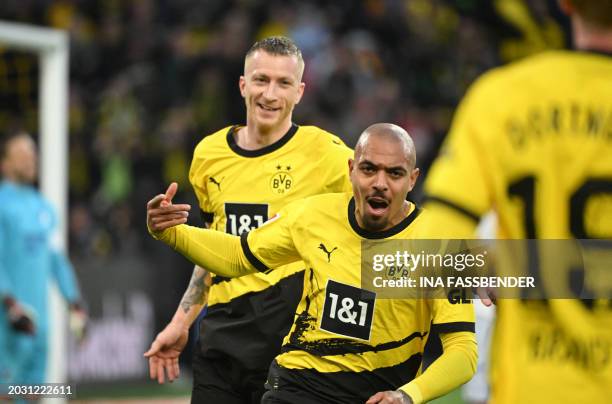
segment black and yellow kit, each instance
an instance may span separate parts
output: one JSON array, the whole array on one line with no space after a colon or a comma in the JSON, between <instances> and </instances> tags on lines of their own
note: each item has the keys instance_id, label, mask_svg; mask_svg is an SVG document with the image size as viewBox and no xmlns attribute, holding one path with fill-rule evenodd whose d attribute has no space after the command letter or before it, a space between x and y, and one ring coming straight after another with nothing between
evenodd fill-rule
<instances>
[{"instance_id":1,"label":"black and yellow kit","mask_svg":"<svg viewBox=\"0 0 612 404\"><path fill-rule=\"evenodd\" d=\"M361 287L361 242L365 239L412 239L420 236L423 213L412 203L410 212L400 223L386 231L373 233L360 228L355 218L354 200L348 192L315 196L291 203L264 225L238 239L207 230L184 226L171 228L158 237L195 262L223 275L238 276L255 270L263 272L300 259L305 266L304 287L291 331L284 339L281 353L277 356L268 379L268 389L293 389L315 401L345 403L364 402L375 392L402 388L418 403L444 393L470 378L475 366L474 314L472 304L453 304L447 299L377 299L376 293ZM440 359L440 370L433 365L419 377L422 353L432 327L456 340L445 346L446 352Z\"/></svg>"},{"instance_id":2,"label":"black and yellow kit","mask_svg":"<svg viewBox=\"0 0 612 404\"><path fill-rule=\"evenodd\" d=\"M612 59L611 55L582 51L556 51L542 54L486 74L473 85L458 109L449 136L427 178L425 189L430 201L426 206L432 213L434 237L469 237L478 219L490 209L497 211L499 238L558 239L612 238ZM553 299L546 301L500 300L492 354L492 403L609 402L612 392L612 306L609 301ZM571 268L558 267L558 277L567 276Z\"/></svg>"},{"instance_id":3,"label":"black and yellow kit","mask_svg":"<svg viewBox=\"0 0 612 404\"><path fill-rule=\"evenodd\" d=\"M190 180L195 190L205 222L212 223L210 228L236 235L243 234L261 225L291 201L319 193L344 191L351 188L348 176L348 161L353 152L337 137L317 127L293 125L280 140L259 150L244 150L237 145L234 136L239 127L228 127L204 138L196 147L190 171ZM248 369L267 369L270 362L279 351L282 339L288 331L293 319L293 313L302 291L304 264L297 262L267 274L255 274L236 279L231 279L215 276L210 290L207 313L201 324L200 347L206 357L228 356Z\"/></svg>"}]
</instances>

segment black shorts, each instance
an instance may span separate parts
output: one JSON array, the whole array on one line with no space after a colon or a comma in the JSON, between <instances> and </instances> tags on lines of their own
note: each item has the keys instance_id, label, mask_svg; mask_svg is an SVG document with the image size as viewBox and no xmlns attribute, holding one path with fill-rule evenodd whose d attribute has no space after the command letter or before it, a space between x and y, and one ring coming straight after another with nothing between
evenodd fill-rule
<instances>
[{"instance_id":1,"label":"black shorts","mask_svg":"<svg viewBox=\"0 0 612 404\"><path fill-rule=\"evenodd\" d=\"M262 404L319 404L329 402L329 401L310 393L304 386L300 386L298 381L293 378L290 371L278 365L274 360L270 366L267 380L265 385L266 391L261 401Z\"/></svg>"},{"instance_id":2,"label":"black shorts","mask_svg":"<svg viewBox=\"0 0 612 404\"><path fill-rule=\"evenodd\" d=\"M191 404L251 404L260 403L265 390L264 384L266 380L268 369L256 370L246 369L232 358L221 356L213 358L205 357L197 351L193 359L193 384Z\"/></svg>"},{"instance_id":3,"label":"black shorts","mask_svg":"<svg viewBox=\"0 0 612 404\"><path fill-rule=\"evenodd\" d=\"M282 367L275 361L271 363L266 385L266 392L262 400L262 404L311 404L326 403L345 404L364 403L373 395L381 391L394 390L407 383L415 377L421 363L421 354L416 354L407 360L395 366L368 371L357 372L345 371L323 373L313 369L290 369Z\"/></svg>"}]
</instances>

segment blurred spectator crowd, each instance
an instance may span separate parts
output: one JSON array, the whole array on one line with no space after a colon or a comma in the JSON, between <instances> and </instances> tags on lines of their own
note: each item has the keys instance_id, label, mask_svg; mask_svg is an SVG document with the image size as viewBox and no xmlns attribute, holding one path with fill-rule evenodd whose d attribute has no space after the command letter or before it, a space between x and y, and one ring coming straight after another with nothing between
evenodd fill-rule
<instances>
[{"instance_id":1,"label":"blurred spectator crowd","mask_svg":"<svg viewBox=\"0 0 612 404\"><path fill-rule=\"evenodd\" d=\"M315 1L213 0L1 0L0 19L65 29L70 34L69 169L71 254L84 257L107 257L123 250L141 251L146 235L144 228L144 205L151 196L163 190L170 181L178 181L184 193L176 198L193 202L187 176L193 148L202 137L225 126L244 122L244 105L238 90L238 78L242 71L244 54L255 40L271 35L286 35L293 38L302 49L306 63L306 95L295 111L296 124L314 124L340 135L351 147L362 129L377 121L390 121L404 126L416 140L420 167L427 168L447 130L456 104L474 78L484 70L541 50L566 46L565 22L561 20L552 0L353 0ZM20 126L37 133L37 65L35 57L0 48L0 133Z\"/></svg>"}]
</instances>

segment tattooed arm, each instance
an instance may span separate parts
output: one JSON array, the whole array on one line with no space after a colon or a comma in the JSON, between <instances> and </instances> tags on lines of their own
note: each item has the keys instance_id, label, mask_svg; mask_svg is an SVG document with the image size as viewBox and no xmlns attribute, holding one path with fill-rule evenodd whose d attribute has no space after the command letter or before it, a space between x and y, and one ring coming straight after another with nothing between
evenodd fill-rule
<instances>
[{"instance_id":1,"label":"tattooed arm","mask_svg":"<svg viewBox=\"0 0 612 404\"><path fill-rule=\"evenodd\" d=\"M190 282L182 298L178 308L173 317L171 324L173 323L181 328L189 329L207 302L211 283L211 275L205 268L195 265Z\"/></svg>"},{"instance_id":2,"label":"tattooed arm","mask_svg":"<svg viewBox=\"0 0 612 404\"><path fill-rule=\"evenodd\" d=\"M173 321L178 317L177 321L188 322L189 327L197 317L204 306L207 303L209 290L211 283L211 277L208 271L196 265L193 272L189 285L180 303L180 307L173 319ZM180 316L178 312L182 312L185 316Z\"/></svg>"},{"instance_id":3,"label":"tattooed arm","mask_svg":"<svg viewBox=\"0 0 612 404\"><path fill-rule=\"evenodd\" d=\"M179 377L179 368L178 359L188 340L189 329L206 303L211 282L210 274L203 268L195 266L189 285L170 323L157 335L150 348L145 354L149 361L149 370L151 379L157 379L160 384L165 382L165 375L170 382Z\"/></svg>"},{"instance_id":4,"label":"tattooed arm","mask_svg":"<svg viewBox=\"0 0 612 404\"><path fill-rule=\"evenodd\" d=\"M208 271L196 265L194 269L190 282L170 323L157 335L150 348L144 355L149 359L149 370L151 379L157 379L160 384L164 383L166 374L170 382L179 377L180 372L178 359L188 340L189 329L208 300L208 295L211 283L211 277ZM205 223L204 227L209 228L211 223Z\"/></svg>"}]
</instances>

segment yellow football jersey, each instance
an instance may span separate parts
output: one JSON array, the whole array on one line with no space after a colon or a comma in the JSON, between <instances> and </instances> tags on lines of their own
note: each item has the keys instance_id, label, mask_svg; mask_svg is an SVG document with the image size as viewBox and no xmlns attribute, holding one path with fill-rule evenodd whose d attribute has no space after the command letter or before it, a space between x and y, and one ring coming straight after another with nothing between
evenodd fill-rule
<instances>
[{"instance_id":1,"label":"yellow football jersey","mask_svg":"<svg viewBox=\"0 0 612 404\"><path fill-rule=\"evenodd\" d=\"M449 135L426 180L425 189L435 234L441 237L469 237L478 219L491 208L497 211L499 238L560 239L612 238L612 56L593 52L557 51L545 53L487 73L473 85L458 109ZM554 300L546 302L507 300L500 301L492 354L492 403L609 402L612 395L612 314L610 301ZM561 277L571 268L557 268Z\"/></svg>"},{"instance_id":2,"label":"yellow football jersey","mask_svg":"<svg viewBox=\"0 0 612 404\"><path fill-rule=\"evenodd\" d=\"M375 392L395 389L412 380L419 372L423 350L431 327L437 327L441 333L474 331L474 316L472 303L452 303L447 299L378 299L375 292L361 287L361 241L369 239L413 239L421 236L421 210L412 205L412 210L404 220L387 231L374 233L360 228L354 216L355 204L349 192L314 196L287 206L270 222L242 237L244 254L257 269L264 270L301 257L305 263L304 290L290 333L285 337L281 353L276 359L277 363L294 374L309 391L338 402L349 402L357 396L365 401Z\"/></svg>"},{"instance_id":3,"label":"yellow football jersey","mask_svg":"<svg viewBox=\"0 0 612 404\"><path fill-rule=\"evenodd\" d=\"M354 154L338 137L315 126L293 126L279 141L256 151L241 149L233 137L239 126L225 128L203 139L195 149L189 177L197 196L204 219L213 229L239 235L258 227L291 201L320 193L345 191L351 188L348 173L348 161ZM203 318L202 347L205 352L225 352L250 368L266 368L276 354L293 318L293 310L301 293L303 281L303 263L295 263L267 274L254 274L235 279L214 276L209 295L207 315Z\"/></svg>"}]
</instances>

